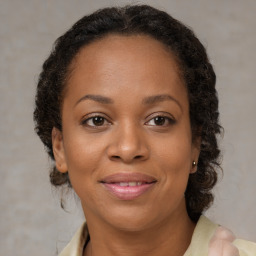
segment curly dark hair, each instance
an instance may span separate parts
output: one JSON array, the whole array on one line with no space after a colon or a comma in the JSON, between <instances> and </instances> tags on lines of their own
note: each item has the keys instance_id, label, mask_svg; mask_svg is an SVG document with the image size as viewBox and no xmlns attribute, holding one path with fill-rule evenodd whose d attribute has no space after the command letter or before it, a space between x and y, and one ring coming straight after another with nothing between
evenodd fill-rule
<instances>
[{"instance_id":1,"label":"curly dark hair","mask_svg":"<svg viewBox=\"0 0 256 256\"><path fill-rule=\"evenodd\" d=\"M193 139L201 138L200 153L197 165L197 172L190 175L185 195L188 214L192 220L196 222L204 210L208 208L213 201L211 190L217 181L217 170L220 166L219 159L220 153L217 142L217 136L221 131L221 127L218 122L219 117L217 92L215 88L216 78L213 68L208 59L205 48L191 30L165 12L146 5L132 5L132 6L105 8L97 11L90 15L85 16L76 23L63 35L57 39L50 55L44 63L38 82L34 114L35 130L44 144L49 155L54 162L50 174L51 183L55 186L66 185L72 187L67 173L61 173L56 168L53 155L51 133L54 126L62 131L61 110L64 90L70 71L70 65L73 59L83 47L110 34L126 35L147 35L163 43L175 55L187 88L190 107L190 120Z\"/></svg>"}]
</instances>

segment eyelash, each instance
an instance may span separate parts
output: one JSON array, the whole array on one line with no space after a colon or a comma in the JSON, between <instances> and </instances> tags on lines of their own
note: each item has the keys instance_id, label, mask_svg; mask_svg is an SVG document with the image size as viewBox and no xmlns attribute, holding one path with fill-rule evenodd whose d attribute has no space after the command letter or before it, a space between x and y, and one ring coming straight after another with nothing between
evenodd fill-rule
<instances>
[{"instance_id":1,"label":"eyelash","mask_svg":"<svg viewBox=\"0 0 256 256\"><path fill-rule=\"evenodd\" d=\"M111 122L110 122L103 116L99 114L92 116L83 120L82 119L81 125L82 125L92 128L97 129L104 126L104 127L111 124ZM95 122L97 117L98 118L102 119L103 122L103 125L96 125L88 124L91 120L93 123L93 119ZM107 124L104 124L105 123L107 122Z\"/></svg>"},{"instance_id":2,"label":"eyelash","mask_svg":"<svg viewBox=\"0 0 256 256\"><path fill-rule=\"evenodd\" d=\"M170 125L174 125L176 122L174 118L172 118L169 116L163 114L159 114L151 118L150 119L150 120L145 123L148 124L150 126L165 127L166 127ZM163 125L156 125L158 124L152 125L149 123L152 121L157 121L157 118L161 118L165 120L161 120L165 122L164 123ZM167 121L167 125L166 123Z\"/></svg>"},{"instance_id":3,"label":"eyelash","mask_svg":"<svg viewBox=\"0 0 256 256\"><path fill-rule=\"evenodd\" d=\"M89 127L89 128L98 129L111 125L111 122L106 119L103 115L97 114L96 115L89 117L81 121L81 125ZM174 125L176 122L176 120L165 114L157 114L151 118L144 124L154 127L154 126L159 127L166 127L170 125ZM157 121L156 118L163 118L164 123L163 125L159 125L155 124L155 125L150 124L151 121ZM90 124L88 123L90 122L97 121L97 118L100 118L103 123L101 124L103 125ZM167 124L165 123L168 122ZM107 121L107 125L106 123Z\"/></svg>"}]
</instances>

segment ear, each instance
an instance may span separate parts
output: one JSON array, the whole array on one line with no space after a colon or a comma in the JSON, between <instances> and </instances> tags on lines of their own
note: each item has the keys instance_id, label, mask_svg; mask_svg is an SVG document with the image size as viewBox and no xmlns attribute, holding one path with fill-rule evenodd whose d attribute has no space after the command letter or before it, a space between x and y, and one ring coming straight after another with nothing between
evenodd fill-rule
<instances>
[{"instance_id":1,"label":"ear","mask_svg":"<svg viewBox=\"0 0 256 256\"><path fill-rule=\"evenodd\" d=\"M52 130L52 144L53 152L55 160L57 170L63 173L67 172L68 170L65 155L64 149L62 132L58 129L55 126Z\"/></svg>"},{"instance_id":2,"label":"ear","mask_svg":"<svg viewBox=\"0 0 256 256\"><path fill-rule=\"evenodd\" d=\"M197 170L197 166L200 153L201 143L201 137L199 136L193 140L192 147L192 154L191 165L191 169L190 173L195 173ZM196 165L194 167L193 165L193 161L195 161Z\"/></svg>"}]
</instances>

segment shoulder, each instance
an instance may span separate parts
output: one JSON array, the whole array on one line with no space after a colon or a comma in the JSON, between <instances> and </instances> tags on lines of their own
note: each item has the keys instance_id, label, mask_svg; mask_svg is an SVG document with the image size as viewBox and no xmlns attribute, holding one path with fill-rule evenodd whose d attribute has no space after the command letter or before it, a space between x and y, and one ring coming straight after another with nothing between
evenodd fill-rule
<instances>
[{"instance_id":1,"label":"shoulder","mask_svg":"<svg viewBox=\"0 0 256 256\"><path fill-rule=\"evenodd\" d=\"M214 234L209 243L209 256L220 255L220 256L224 255L231 256L256 256L256 244L252 242L246 241L241 239L237 239L235 235L229 230L224 227L220 226L215 230Z\"/></svg>"},{"instance_id":2,"label":"shoulder","mask_svg":"<svg viewBox=\"0 0 256 256\"><path fill-rule=\"evenodd\" d=\"M214 223L210 220L204 216L201 216L197 224L192 237L191 243L187 251L183 256L225 256L256 256L256 245L255 243L239 239L237 239L233 233L229 230L221 226Z\"/></svg>"},{"instance_id":3,"label":"shoulder","mask_svg":"<svg viewBox=\"0 0 256 256\"><path fill-rule=\"evenodd\" d=\"M208 218L202 215L198 221L194 230L191 242L187 250L184 255L185 256L207 256L208 254L208 249L211 238L213 237L215 232L218 227L219 226L208 219Z\"/></svg>"},{"instance_id":4,"label":"shoulder","mask_svg":"<svg viewBox=\"0 0 256 256\"><path fill-rule=\"evenodd\" d=\"M70 242L69 242L59 255L60 256L82 256L84 246L88 238L88 231L86 223L84 223L77 231Z\"/></svg>"},{"instance_id":5,"label":"shoulder","mask_svg":"<svg viewBox=\"0 0 256 256\"><path fill-rule=\"evenodd\" d=\"M256 243L253 242L240 239L235 239L233 243L238 249L240 254L240 256L256 256Z\"/></svg>"}]
</instances>

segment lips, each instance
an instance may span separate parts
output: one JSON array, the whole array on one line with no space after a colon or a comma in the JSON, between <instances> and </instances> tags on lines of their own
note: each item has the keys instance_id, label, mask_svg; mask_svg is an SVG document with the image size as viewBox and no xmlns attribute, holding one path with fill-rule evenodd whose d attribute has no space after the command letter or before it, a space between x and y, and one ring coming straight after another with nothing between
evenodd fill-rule
<instances>
[{"instance_id":1,"label":"lips","mask_svg":"<svg viewBox=\"0 0 256 256\"><path fill-rule=\"evenodd\" d=\"M109 192L113 195L119 199L124 200L133 200L141 196L151 189L153 188L157 181L154 177L147 175L139 173L117 173L119 174L114 174L106 177L101 180L100 182L107 190Z\"/></svg>"}]
</instances>

